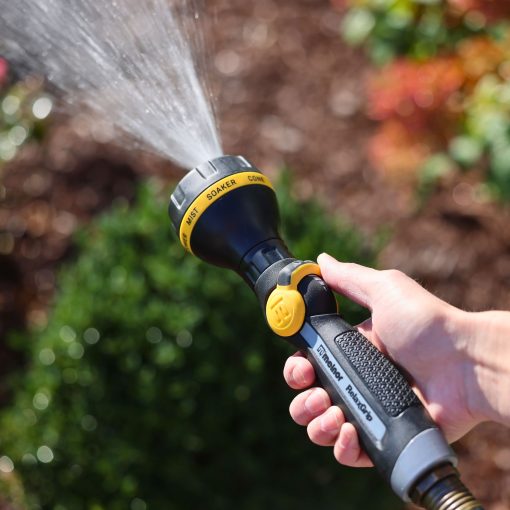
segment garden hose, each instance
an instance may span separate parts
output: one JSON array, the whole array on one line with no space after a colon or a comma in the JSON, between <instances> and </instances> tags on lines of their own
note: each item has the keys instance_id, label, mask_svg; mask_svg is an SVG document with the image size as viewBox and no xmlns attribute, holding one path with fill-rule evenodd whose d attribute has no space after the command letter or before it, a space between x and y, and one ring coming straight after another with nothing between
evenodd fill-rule
<instances>
[{"instance_id":1,"label":"garden hose","mask_svg":"<svg viewBox=\"0 0 510 510\"><path fill-rule=\"evenodd\" d=\"M482 508L462 484L455 468L456 456L398 368L358 331L344 321L338 313L335 297L320 275L319 266L313 262L297 260L290 253L278 232L279 215L276 197L269 179L243 157L225 156L206 162L188 173L180 182L171 196L169 214L182 244L186 250L207 262L236 271L254 291L264 312L267 323L274 333L287 340L306 355L314 367L319 381L328 393L333 403L341 408L347 420L355 426L362 446L380 473L402 500L415 503L431 510L473 510ZM235 302L230 313L235 314Z\"/></svg>"}]
</instances>

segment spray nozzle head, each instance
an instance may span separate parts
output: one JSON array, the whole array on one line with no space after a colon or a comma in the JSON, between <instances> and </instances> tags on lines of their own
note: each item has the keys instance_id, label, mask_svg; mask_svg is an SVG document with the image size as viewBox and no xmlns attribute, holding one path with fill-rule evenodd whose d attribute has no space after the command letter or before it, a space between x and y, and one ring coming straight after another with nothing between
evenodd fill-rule
<instances>
[{"instance_id":1,"label":"spray nozzle head","mask_svg":"<svg viewBox=\"0 0 510 510\"><path fill-rule=\"evenodd\" d=\"M231 268L239 272L244 258L257 246L266 243L270 245L272 240L279 240L278 228L279 218L278 207L275 194L270 182L263 174L244 158L239 156L225 156L208 161L189 172L180 182L171 197L169 208L169 215L182 244L189 251L204 260L218 266Z\"/></svg>"}]
</instances>

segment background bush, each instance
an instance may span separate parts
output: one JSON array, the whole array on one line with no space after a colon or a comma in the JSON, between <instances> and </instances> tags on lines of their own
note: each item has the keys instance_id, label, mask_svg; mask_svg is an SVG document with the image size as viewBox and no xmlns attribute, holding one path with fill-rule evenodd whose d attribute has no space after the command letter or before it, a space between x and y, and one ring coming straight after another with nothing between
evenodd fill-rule
<instances>
[{"instance_id":1,"label":"background bush","mask_svg":"<svg viewBox=\"0 0 510 510\"><path fill-rule=\"evenodd\" d=\"M377 67L368 83L368 114L380 124L369 147L373 165L392 179L408 185L429 184L437 178L456 170L477 169L484 183L479 187L480 197L510 198L510 3L486 0L353 0L332 0L333 3L347 3L348 9L343 26L344 37L352 44L363 45Z\"/></svg>"},{"instance_id":2,"label":"background bush","mask_svg":"<svg viewBox=\"0 0 510 510\"><path fill-rule=\"evenodd\" d=\"M79 242L81 256L61 274L59 295L47 328L17 340L30 359L29 367L17 381L14 405L1 416L3 463L13 462L31 498L30 507L59 510L228 509L252 510L263 508L323 509L395 508L396 502L374 472L341 468L333 461L330 450L309 445L304 430L291 423L287 409L293 393L285 387L281 375L284 358L293 349L268 333L255 298L236 275L206 265L184 253L171 232L166 212L166 201L149 188L142 189L137 205L131 211L121 205L81 234ZM342 258L371 264L373 253L350 228L337 224L313 202L300 203L290 196L288 183L279 189L287 240L299 257L312 257L326 249ZM344 302L341 307L347 319L355 322L364 318L360 310Z\"/></svg>"}]
</instances>

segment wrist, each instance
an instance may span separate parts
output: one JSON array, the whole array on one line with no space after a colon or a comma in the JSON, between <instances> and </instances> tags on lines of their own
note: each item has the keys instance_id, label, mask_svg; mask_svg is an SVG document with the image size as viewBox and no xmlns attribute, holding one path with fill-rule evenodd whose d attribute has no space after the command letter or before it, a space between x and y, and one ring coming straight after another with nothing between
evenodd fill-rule
<instances>
[{"instance_id":1,"label":"wrist","mask_svg":"<svg viewBox=\"0 0 510 510\"><path fill-rule=\"evenodd\" d=\"M456 349L461 355L464 378L466 404L468 412L477 422L488 421L494 421L510 426L510 313L494 311L473 313L456 310L454 317L456 333L455 337Z\"/></svg>"}]
</instances>

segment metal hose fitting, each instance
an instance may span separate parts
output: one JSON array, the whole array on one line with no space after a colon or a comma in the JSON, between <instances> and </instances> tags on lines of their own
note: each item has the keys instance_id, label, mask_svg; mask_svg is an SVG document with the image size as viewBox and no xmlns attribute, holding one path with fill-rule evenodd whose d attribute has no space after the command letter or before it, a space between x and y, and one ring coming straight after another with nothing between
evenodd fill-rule
<instances>
[{"instance_id":1,"label":"metal hose fitting","mask_svg":"<svg viewBox=\"0 0 510 510\"><path fill-rule=\"evenodd\" d=\"M458 471L451 464L446 464L435 469L419 481L411 494L411 498L414 503L428 510L484 510L481 505L463 484L460 479Z\"/></svg>"}]
</instances>

